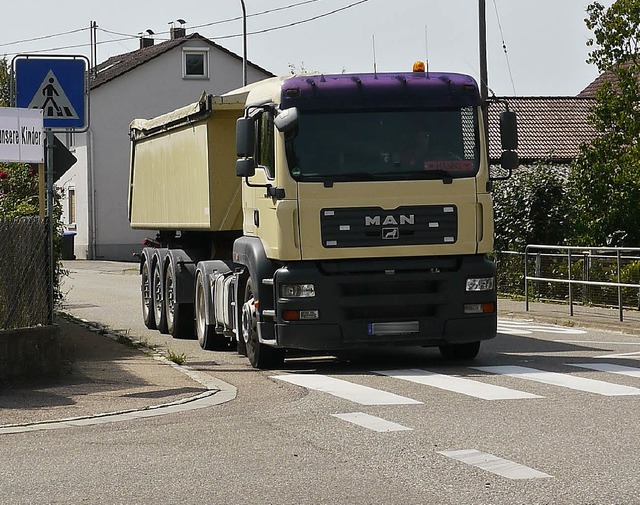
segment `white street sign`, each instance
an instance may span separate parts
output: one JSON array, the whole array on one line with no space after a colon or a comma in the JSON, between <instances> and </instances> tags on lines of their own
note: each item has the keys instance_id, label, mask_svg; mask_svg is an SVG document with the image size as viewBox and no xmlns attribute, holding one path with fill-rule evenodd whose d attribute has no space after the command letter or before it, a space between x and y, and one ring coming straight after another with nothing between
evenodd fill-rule
<instances>
[{"instance_id":1,"label":"white street sign","mask_svg":"<svg viewBox=\"0 0 640 505\"><path fill-rule=\"evenodd\" d=\"M6 108L0 107L0 161L5 162L44 163L44 152L45 136L43 130L43 110L18 108Z\"/></svg>"}]
</instances>

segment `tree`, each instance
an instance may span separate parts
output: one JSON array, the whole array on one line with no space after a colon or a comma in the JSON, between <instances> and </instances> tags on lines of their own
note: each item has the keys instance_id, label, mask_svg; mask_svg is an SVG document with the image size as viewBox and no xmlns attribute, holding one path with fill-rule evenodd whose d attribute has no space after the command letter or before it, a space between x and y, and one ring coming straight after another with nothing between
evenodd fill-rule
<instances>
[{"instance_id":1,"label":"tree","mask_svg":"<svg viewBox=\"0 0 640 505\"><path fill-rule=\"evenodd\" d=\"M597 91L595 104L590 118L598 133L597 138L583 146L572 168L570 179L570 198L572 202L574 227L572 240L583 245L640 246L640 147L638 140L640 133L640 56L638 52L640 40L640 4L635 0L617 0L606 10L598 1L588 6L586 24L595 36L587 42L593 49L589 54L588 62L596 64L600 72L610 76Z\"/></svg>"},{"instance_id":2,"label":"tree","mask_svg":"<svg viewBox=\"0 0 640 505\"><path fill-rule=\"evenodd\" d=\"M9 65L5 56L5 58L0 59L0 107L8 107L10 104L10 76Z\"/></svg>"},{"instance_id":3,"label":"tree","mask_svg":"<svg viewBox=\"0 0 640 505\"><path fill-rule=\"evenodd\" d=\"M496 182L493 191L495 226L495 251L524 251L527 244L540 244L559 245L563 243L566 230L566 219L568 212L567 201L565 197L567 169L542 163L532 166L519 168L510 179Z\"/></svg>"}]
</instances>

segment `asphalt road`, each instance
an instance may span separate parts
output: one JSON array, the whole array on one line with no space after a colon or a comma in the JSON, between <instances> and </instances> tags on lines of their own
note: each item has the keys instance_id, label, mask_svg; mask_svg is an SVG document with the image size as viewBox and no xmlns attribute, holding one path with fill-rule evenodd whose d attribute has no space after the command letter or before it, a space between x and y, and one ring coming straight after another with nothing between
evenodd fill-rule
<instances>
[{"instance_id":1,"label":"asphalt road","mask_svg":"<svg viewBox=\"0 0 640 505\"><path fill-rule=\"evenodd\" d=\"M500 320L500 336L484 344L476 361L463 365L443 362L435 349L371 352L350 363L325 356L288 359L281 371L256 371L237 353L202 351L195 340L174 340L142 326L138 278L135 264L67 262L72 275L65 281L66 309L75 316L98 322L186 356L188 365L238 387L237 399L215 407L135 421L15 435L0 444L2 503L194 503L323 504L640 504L639 456L640 450L640 338L621 333L537 324L514 320Z\"/></svg>"}]
</instances>

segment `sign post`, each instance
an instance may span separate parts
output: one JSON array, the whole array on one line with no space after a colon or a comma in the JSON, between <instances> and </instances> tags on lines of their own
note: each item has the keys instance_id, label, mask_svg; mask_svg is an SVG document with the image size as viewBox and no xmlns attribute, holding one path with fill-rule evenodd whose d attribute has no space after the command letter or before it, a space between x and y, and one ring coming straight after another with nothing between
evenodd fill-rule
<instances>
[{"instance_id":1,"label":"sign post","mask_svg":"<svg viewBox=\"0 0 640 505\"><path fill-rule=\"evenodd\" d=\"M50 319L53 323L55 264L53 255L54 223L53 203L54 165L54 141L56 132L83 132L89 129L89 106L88 59L83 56L35 56L19 55L12 60L12 67L15 78L15 103L18 107L40 111L46 135L46 212L49 224L49 267Z\"/></svg>"}]
</instances>

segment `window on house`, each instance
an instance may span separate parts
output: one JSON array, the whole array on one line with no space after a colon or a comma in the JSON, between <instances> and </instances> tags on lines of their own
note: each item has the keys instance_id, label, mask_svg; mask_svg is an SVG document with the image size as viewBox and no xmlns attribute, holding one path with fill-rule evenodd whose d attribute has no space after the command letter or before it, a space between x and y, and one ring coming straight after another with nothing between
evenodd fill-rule
<instances>
[{"instance_id":1,"label":"window on house","mask_svg":"<svg viewBox=\"0 0 640 505\"><path fill-rule=\"evenodd\" d=\"M76 199L75 188L68 188L68 212L67 216L68 218L68 224L75 224L76 220Z\"/></svg>"},{"instance_id":2,"label":"window on house","mask_svg":"<svg viewBox=\"0 0 640 505\"><path fill-rule=\"evenodd\" d=\"M207 48L184 48L182 62L183 78L188 79L208 79L209 75L208 70L209 66L208 59L209 53Z\"/></svg>"}]
</instances>

